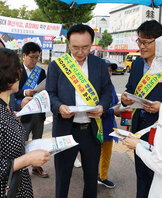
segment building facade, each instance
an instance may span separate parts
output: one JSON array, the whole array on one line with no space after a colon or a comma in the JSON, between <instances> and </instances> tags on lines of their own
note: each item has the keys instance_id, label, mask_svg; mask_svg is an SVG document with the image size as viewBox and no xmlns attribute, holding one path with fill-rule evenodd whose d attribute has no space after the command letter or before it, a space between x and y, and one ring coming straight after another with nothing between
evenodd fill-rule
<instances>
[{"instance_id":1,"label":"building facade","mask_svg":"<svg viewBox=\"0 0 162 198\"><path fill-rule=\"evenodd\" d=\"M158 21L159 19L159 7L157 10L155 7L154 11L152 8L142 5L123 5L114 9L110 12L109 31L112 34L113 40L112 44L110 45L106 51L108 57L115 59L120 62L124 62L125 58L126 55L130 52L136 52L138 51L138 47L136 43L137 35L136 30L144 21L154 19Z\"/></svg>"}]
</instances>

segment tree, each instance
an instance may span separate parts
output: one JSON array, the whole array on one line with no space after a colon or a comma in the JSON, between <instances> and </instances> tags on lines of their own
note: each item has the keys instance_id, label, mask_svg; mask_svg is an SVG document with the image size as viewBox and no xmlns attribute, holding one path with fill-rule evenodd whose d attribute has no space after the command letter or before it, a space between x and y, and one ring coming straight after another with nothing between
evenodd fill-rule
<instances>
[{"instance_id":1,"label":"tree","mask_svg":"<svg viewBox=\"0 0 162 198\"><path fill-rule=\"evenodd\" d=\"M18 18L25 19L30 19L30 11L27 10L27 6L25 5L24 5L20 8Z\"/></svg>"},{"instance_id":2,"label":"tree","mask_svg":"<svg viewBox=\"0 0 162 198\"><path fill-rule=\"evenodd\" d=\"M92 17L92 11L95 7L96 4L86 4L74 7L71 9L70 10L70 6L64 3L57 0L35 0L35 1L46 18L48 18L48 21L52 23L59 23L64 24L64 28L69 29L70 26L76 23L85 23L89 21Z\"/></svg>"},{"instance_id":3,"label":"tree","mask_svg":"<svg viewBox=\"0 0 162 198\"><path fill-rule=\"evenodd\" d=\"M48 18L43 15L43 13L42 12L39 8L35 10L31 10L30 13L30 20L38 21L47 22L48 22Z\"/></svg>"},{"instance_id":4,"label":"tree","mask_svg":"<svg viewBox=\"0 0 162 198\"><path fill-rule=\"evenodd\" d=\"M111 44L113 40L112 37L112 35L107 32L107 31L106 29L102 35L102 38L99 42L99 46L101 46L105 51L105 47Z\"/></svg>"},{"instance_id":5,"label":"tree","mask_svg":"<svg viewBox=\"0 0 162 198\"><path fill-rule=\"evenodd\" d=\"M47 22L48 20L48 18L47 18L43 15L41 10L40 9L32 10L31 11L27 10L27 6L23 5L20 9L9 9L9 7L10 6L6 5L6 1L4 0L5 1L0 0L0 16L4 16L9 17L17 18L30 20L39 21Z\"/></svg>"},{"instance_id":6,"label":"tree","mask_svg":"<svg viewBox=\"0 0 162 198\"><path fill-rule=\"evenodd\" d=\"M0 16L10 16L11 13L10 12L9 6L7 4L6 6L6 1L0 1Z\"/></svg>"}]
</instances>

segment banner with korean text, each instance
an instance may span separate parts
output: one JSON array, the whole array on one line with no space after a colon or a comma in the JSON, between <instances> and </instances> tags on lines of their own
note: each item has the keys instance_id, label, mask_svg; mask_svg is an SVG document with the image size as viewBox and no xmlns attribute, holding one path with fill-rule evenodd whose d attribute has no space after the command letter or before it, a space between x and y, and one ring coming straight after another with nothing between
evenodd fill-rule
<instances>
[{"instance_id":1,"label":"banner with korean text","mask_svg":"<svg viewBox=\"0 0 162 198\"><path fill-rule=\"evenodd\" d=\"M28 20L18 19L7 17L0 16L0 37L4 42L7 48L14 49L22 49L22 47L25 43L30 42L35 42L40 45L41 49L52 49L53 47L53 41L55 36L60 36L62 31L62 24L48 23L44 22L32 21Z\"/></svg>"}]
</instances>

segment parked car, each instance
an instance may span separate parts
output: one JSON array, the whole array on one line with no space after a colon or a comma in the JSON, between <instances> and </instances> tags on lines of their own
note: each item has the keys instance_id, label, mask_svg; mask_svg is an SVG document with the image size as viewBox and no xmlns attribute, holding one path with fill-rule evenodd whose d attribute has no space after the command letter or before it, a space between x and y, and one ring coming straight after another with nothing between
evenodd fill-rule
<instances>
[{"instance_id":1,"label":"parked car","mask_svg":"<svg viewBox=\"0 0 162 198\"><path fill-rule=\"evenodd\" d=\"M134 53L131 53L127 54L126 58L125 59L125 68L127 72L130 72L132 63L133 61L138 59L139 57L140 59L140 53L138 52Z\"/></svg>"},{"instance_id":2,"label":"parked car","mask_svg":"<svg viewBox=\"0 0 162 198\"><path fill-rule=\"evenodd\" d=\"M122 76L125 72L125 68L124 65L121 64L117 61L111 58L107 58L109 59L105 59L105 62L109 63L110 65L110 63L116 65L116 69L112 71L112 74L122 74Z\"/></svg>"}]
</instances>

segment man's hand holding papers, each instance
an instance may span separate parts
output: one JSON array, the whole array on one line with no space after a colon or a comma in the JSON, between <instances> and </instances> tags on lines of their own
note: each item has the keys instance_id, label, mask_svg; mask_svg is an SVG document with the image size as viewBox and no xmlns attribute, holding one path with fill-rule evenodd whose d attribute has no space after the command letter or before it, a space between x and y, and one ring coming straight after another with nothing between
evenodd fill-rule
<instances>
[{"instance_id":1,"label":"man's hand holding papers","mask_svg":"<svg viewBox=\"0 0 162 198\"><path fill-rule=\"evenodd\" d=\"M128 97L126 92L124 92L121 97L121 99L124 104L124 105L129 106L127 105L132 105L135 101L129 98Z\"/></svg>"},{"instance_id":2,"label":"man's hand holding papers","mask_svg":"<svg viewBox=\"0 0 162 198\"><path fill-rule=\"evenodd\" d=\"M70 110L70 106L65 105L61 105L59 108L59 111L62 117L62 118L67 119L72 117L72 115L73 117L75 113L71 111Z\"/></svg>"},{"instance_id":3,"label":"man's hand holding papers","mask_svg":"<svg viewBox=\"0 0 162 198\"><path fill-rule=\"evenodd\" d=\"M88 117L95 118L100 118L103 112L103 107L101 105L95 106L81 105L83 106L65 106L67 107L66 111L67 109L66 113L69 113L65 115L68 116L68 115L71 116L71 114L74 115L74 113L85 112L87 112ZM60 112L63 112L62 109L63 108L59 109L62 111ZM65 116L64 113L63 116ZM61 106L62 106L61 104L60 108Z\"/></svg>"},{"instance_id":4,"label":"man's hand holding papers","mask_svg":"<svg viewBox=\"0 0 162 198\"><path fill-rule=\"evenodd\" d=\"M95 118L100 118L102 116L103 112L103 107L101 105L97 105L99 106L96 106L96 109L91 111L87 113L88 117Z\"/></svg>"},{"instance_id":5,"label":"man's hand holding papers","mask_svg":"<svg viewBox=\"0 0 162 198\"><path fill-rule=\"evenodd\" d=\"M143 105L144 110L150 113L155 113L159 112L160 106L161 103L158 101L154 101L154 102L150 104L149 102L145 102L145 105Z\"/></svg>"},{"instance_id":6,"label":"man's hand holding papers","mask_svg":"<svg viewBox=\"0 0 162 198\"><path fill-rule=\"evenodd\" d=\"M142 109L146 107L147 108L151 107L150 106L150 105L154 106L154 102L143 98L137 96L126 92L125 91L122 95L122 102L126 105L130 105L130 108L137 108ZM146 110L149 112L151 111Z\"/></svg>"}]
</instances>

